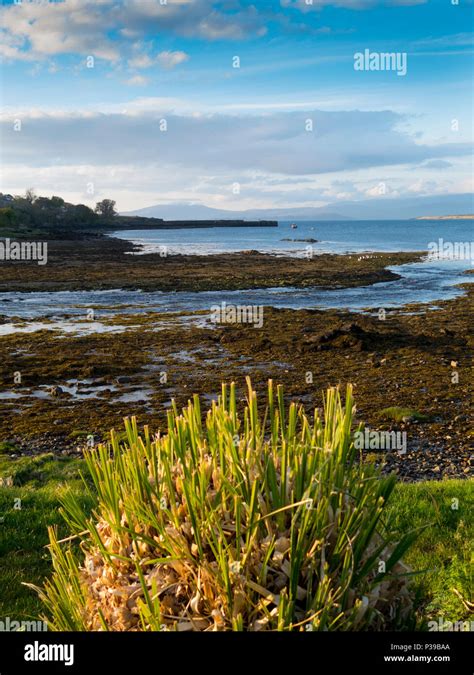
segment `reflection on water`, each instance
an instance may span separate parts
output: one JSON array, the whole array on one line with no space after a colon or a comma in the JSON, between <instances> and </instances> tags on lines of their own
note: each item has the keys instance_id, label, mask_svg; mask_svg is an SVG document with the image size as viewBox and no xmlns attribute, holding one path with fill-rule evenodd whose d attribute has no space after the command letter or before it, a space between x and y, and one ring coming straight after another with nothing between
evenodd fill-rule
<instances>
[{"instance_id":1,"label":"reflection on water","mask_svg":"<svg viewBox=\"0 0 474 675\"><path fill-rule=\"evenodd\" d=\"M211 306L217 302L238 305L259 305L298 309L346 309L354 311L397 308L412 303L426 303L429 307L442 300L452 299L463 293L463 289L455 288L456 284L471 282L473 277L462 273L471 266L466 261L426 261L389 268L401 275L400 279L362 287L326 290L319 288L276 288L235 291L175 292L144 292L132 290L41 292L23 293L10 292L0 294L0 311L5 321L0 327L0 335L46 329L81 335L104 331L121 332L128 327L114 324L107 325L107 320L117 314L137 314L154 311L161 313L178 312L209 311ZM195 317L183 315L178 321L191 321L198 325L206 324L206 317ZM87 309L95 307L94 321L86 321ZM154 325L153 330L173 325L164 321ZM8 319L27 319L29 323L16 326L14 321Z\"/></svg>"}]
</instances>

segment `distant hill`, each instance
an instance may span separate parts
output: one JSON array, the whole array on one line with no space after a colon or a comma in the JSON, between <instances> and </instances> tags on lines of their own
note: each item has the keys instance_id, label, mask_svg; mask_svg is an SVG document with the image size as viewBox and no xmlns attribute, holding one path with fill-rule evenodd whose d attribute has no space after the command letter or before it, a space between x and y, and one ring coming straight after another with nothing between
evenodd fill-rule
<instances>
[{"instance_id":1,"label":"distant hill","mask_svg":"<svg viewBox=\"0 0 474 675\"><path fill-rule=\"evenodd\" d=\"M126 216L130 215L160 218L167 220L189 220L232 219L257 220L264 219L287 220L350 220L350 216L344 216L338 213L325 211L317 208L305 207L286 209L256 209L237 211L218 209L199 204L185 203L173 203L147 207L134 211L120 214Z\"/></svg>"},{"instance_id":2,"label":"distant hill","mask_svg":"<svg viewBox=\"0 0 474 675\"><path fill-rule=\"evenodd\" d=\"M465 215L453 215L431 216L421 216L415 219L417 220L470 220L474 219L474 214L469 214Z\"/></svg>"},{"instance_id":3,"label":"distant hill","mask_svg":"<svg viewBox=\"0 0 474 675\"><path fill-rule=\"evenodd\" d=\"M389 195L357 201L346 201L323 207L299 207L256 209L237 211L211 208L204 205L185 202L156 205L122 214L161 218L169 220L248 219L246 220L273 219L281 221L301 220L337 220L410 219L424 217L428 213L438 217L447 214L460 215L473 212L473 194L465 193L436 196L413 196L401 198L394 198Z\"/></svg>"}]
</instances>

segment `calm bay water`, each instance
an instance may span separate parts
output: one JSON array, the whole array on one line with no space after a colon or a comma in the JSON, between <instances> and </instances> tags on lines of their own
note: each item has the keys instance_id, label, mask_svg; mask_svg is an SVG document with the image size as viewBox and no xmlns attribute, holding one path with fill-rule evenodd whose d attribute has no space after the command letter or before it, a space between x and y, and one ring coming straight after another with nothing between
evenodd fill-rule
<instances>
[{"instance_id":1,"label":"calm bay water","mask_svg":"<svg viewBox=\"0 0 474 675\"><path fill-rule=\"evenodd\" d=\"M16 328L8 319L16 317L37 322L42 318L59 320L56 329L74 332L101 330L100 318L94 325L85 326L83 320L89 306L99 307L97 317L120 313L136 314L148 311L169 312L207 310L215 303L251 304L299 309L304 308L322 309L335 308L354 310L402 307L410 303L426 303L428 307L435 307L437 301L453 298L464 292L455 285L471 281L473 277L463 273L474 265L471 260L428 259L422 262L392 267L402 278L359 288L328 290L313 288L277 288L242 291L182 292L147 292L123 290L14 293L0 293L0 311L8 320L0 328L0 335L15 332ZM169 253L208 254L253 249L276 254L305 255L308 243L281 241L286 238L315 238L319 242L312 245L314 254L329 252L336 253L380 251L427 251L430 242L442 239L446 242L470 242L473 238L473 221L346 221L342 222L299 222L297 229L290 229L290 223L283 223L277 228L226 228L119 232L115 235L141 243L145 252L160 250L160 246L166 246Z\"/></svg>"},{"instance_id":2,"label":"calm bay water","mask_svg":"<svg viewBox=\"0 0 474 675\"><path fill-rule=\"evenodd\" d=\"M303 255L308 242L290 242L283 239L317 239L318 243L312 244L314 253L339 253L373 251L427 251L430 242L437 241L441 238L446 241L471 242L474 237L474 221L463 220L433 221L402 220L396 221L372 221L317 221L297 222L297 229L292 229L289 222L281 222L278 227L256 227L165 230L132 230L115 232L113 236L135 242L143 246L144 252L159 251L161 246L166 246L169 253L201 254L212 254L252 249L269 253Z\"/></svg>"}]
</instances>

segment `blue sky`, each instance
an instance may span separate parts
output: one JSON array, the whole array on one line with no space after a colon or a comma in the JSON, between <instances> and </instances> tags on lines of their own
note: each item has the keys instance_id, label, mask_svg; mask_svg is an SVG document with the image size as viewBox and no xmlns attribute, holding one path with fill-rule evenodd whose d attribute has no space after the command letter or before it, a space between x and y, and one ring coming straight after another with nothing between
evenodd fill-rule
<instances>
[{"instance_id":1,"label":"blue sky","mask_svg":"<svg viewBox=\"0 0 474 675\"><path fill-rule=\"evenodd\" d=\"M59 194L70 200L92 204L105 196L114 198L122 211L159 203L193 202L226 209L330 205L336 212L338 201L449 195L472 192L472 18L473 6L471 0L315 0L220 0L123 0L69 0L53 2L23 0L20 4L4 1L0 7L2 139L2 191L18 193L33 185L40 194ZM393 70L354 70L354 54L406 54L406 75Z\"/></svg>"}]
</instances>

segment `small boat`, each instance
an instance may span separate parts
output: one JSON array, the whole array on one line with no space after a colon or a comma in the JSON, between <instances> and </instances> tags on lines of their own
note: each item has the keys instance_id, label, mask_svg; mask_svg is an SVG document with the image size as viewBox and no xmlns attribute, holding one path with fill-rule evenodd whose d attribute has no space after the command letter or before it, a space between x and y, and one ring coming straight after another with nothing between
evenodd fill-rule
<instances>
[{"instance_id":1,"label":"small boat","mask_svg":"<svg viewBox=\"0 0 474 675\"><path fill-rule=\"evenodd\" d=\"M291 229L297 229L297 224L295 223L293 223L290 225Z\"/></svg>"}]
</instances>

